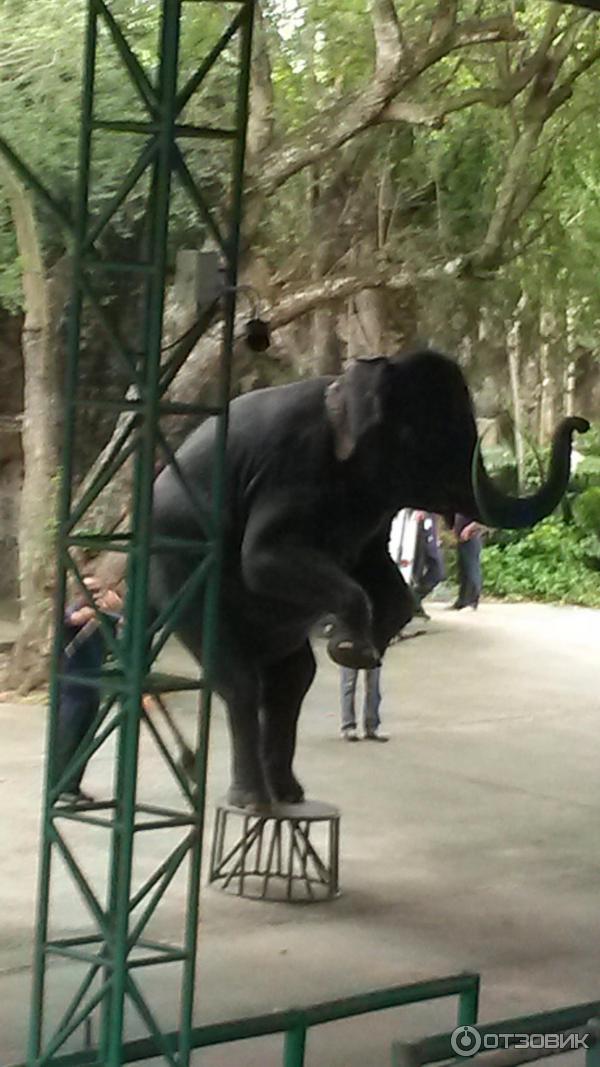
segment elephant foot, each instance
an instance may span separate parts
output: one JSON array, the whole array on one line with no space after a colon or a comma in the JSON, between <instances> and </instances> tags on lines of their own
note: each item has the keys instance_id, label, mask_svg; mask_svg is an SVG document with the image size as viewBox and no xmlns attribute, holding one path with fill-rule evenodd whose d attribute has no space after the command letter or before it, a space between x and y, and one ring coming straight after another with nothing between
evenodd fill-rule
<instances>
[{"instance_id":1,"label":"elephant foot","mask_svg":"<svg viewBox=\"0 0 600 1067\"><path fill-rule=\"evenodd\" d=\"M352 636L336 631L330 638L327 645L327 651L331 659L340 666L356 669L372 669L380 665L380 656L371 643L355 640Z\"/></svg>"},{"instance_id":2,"label":"elephant foot","mask_svg":"<svg viewBox=\"0 0 600 1067\"><path fill-rule=\"evenodd\" d=\"M228 803L232 806L244 809L257 814L266 813L271 810L272 803L267 794L257 789L249 789L237 785L233 785L229 788L227 797Z\"/></svg>"},{"instance_id":3,"label":"elephant foot","mask_svg":"<svg viewBox=\"0 0 600 1067\"><path fill-rule=\"evenodd\" d=\"M272 791L275 802L285 804L297 804L303 801L305 796L303 787L293 775L285 779L272 782Z\"/></svg>"}]
</instances>

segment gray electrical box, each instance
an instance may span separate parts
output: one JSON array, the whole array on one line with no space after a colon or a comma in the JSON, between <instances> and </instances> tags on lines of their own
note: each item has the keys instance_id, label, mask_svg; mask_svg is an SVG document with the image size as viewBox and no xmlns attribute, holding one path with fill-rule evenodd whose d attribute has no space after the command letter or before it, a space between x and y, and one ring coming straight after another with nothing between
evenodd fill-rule
<instances>
[{"instance_id":1,"label":"gray electrical box","mask_svg":"<svg viewBox=\"0 0 600 1067\"><path fill-rule=\"evenodd\" d=\"M225 284L225 275L221 265L220 254L216 251L198 251L190 249L178 251L175 287L175 293L177 302L183 305L195 304L198 312L212 303L223 293Z\"/></svg>"}]
</instances>

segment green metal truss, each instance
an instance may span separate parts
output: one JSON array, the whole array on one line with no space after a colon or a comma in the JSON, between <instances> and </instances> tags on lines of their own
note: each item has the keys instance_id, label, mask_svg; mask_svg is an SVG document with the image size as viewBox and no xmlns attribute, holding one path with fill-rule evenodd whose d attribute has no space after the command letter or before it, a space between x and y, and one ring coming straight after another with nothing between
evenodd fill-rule
<instances>
[{"instance_id":1,"label":"green metal truss","mask_svg":"<svg viewBox=\"0 0 600 1067\"><path fill-rule=\"evenodd\" d=\"M184 8L195 0L155 0L159 33L155 68L146 70L125 31L116 0L87 0L87 11L78 193L73 219L3 139L0 149L72 235L74 268L69 330L65 433L58 550L60 572L57 595L30 1037L27 1064L32 1067L55 1064L92 1034L91 1019L99 1020L85 1060L106 1067L122 1064L124 1035L129 1015L165 1063L185 1067L190 1063L213 657L215 646L221 554L221 521L240 230L254 0L216 0L222 20L219 38L199 57L193 74L183 78L180 48ZM223 343L216 403L209 407L169 402L167 392L193 346L214 316L213 305L167 354L164 344L164 299L174 175L189 199L190 208L219 247L223 271ZM57 776L57 719L67 583L72 580L85 596L78 554L82 548L117 551L126 554L126 596L122 631L115 635L100 615L110 656L106 666L90 683L101 691L97 719L60 780ZM123 412L121 432L82 500L73 502L74 452L91 402L82 388L81 334L91 307L129 378L126 399L102 401ZM200 499L181 473L161 426L161 417L214 414L218 420L211 502ZM204 547L177 538L155 540L150 526L156 457L172 465L204 523L208 538ZM152 667L188 600L205 585L203 672L199 680L164 676ZM192 783L179 765L172 740L143 709L142 696L189 689L198 690L200 703ZM100 272L132 273L143 279L143 343L137 352L118 332L99 302L94 281ZM234 78L235 120L229 129L191 124L181 117L192 98L227 52L227 75ZM146 246L137 261L110 260L103 254L101 237L134 188L145 190ZM99 136L140 138L140 150L112 198L94 213L94 144ZM151 623L148 602L149 565L153 552L195 552L198 564L183 591ZM216 217L184 151L186 144L205 144L209 154L217 140L231 145L228 204ZM79 806L59 799L67 779L91 754L114 744L115 762L111 796ZM170 809L139 801L138 756L142 724L146 726L178 788L179 802ZM127 462L133 466L129 532L86 530L86 512ZM106 117L98 103L99 45L108 40L118 56L137 99L134 116ZM180 1006L176 1040L168 1038L139 976L161 967L172 985L174 964L180 969ZM172 945L148 935L148 926L177 875L187 877L187 904L180 940ZM54 898L68 883L85 914L85 933L67 937L54 934ZM79 966L79 977L62 1015L55 1014L50 961L57 957ZM82 841L91 832L106 834L107 877L98 884L86 873ZM155 854L165 839L163 860L140 875L136 867L138 850L152 834ZM78 827L77 844L68 837Z\"/></svg>"}]
</instances>

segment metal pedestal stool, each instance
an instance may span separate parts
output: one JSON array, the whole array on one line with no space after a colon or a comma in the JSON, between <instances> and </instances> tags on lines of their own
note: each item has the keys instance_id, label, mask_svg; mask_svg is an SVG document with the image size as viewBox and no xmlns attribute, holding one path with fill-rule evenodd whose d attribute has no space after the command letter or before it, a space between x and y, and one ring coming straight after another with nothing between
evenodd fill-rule
<instances>
[{"instance_id":1,"label":"metal pedestal stool","mask_svg":"<svg viewBox=\"0 0 600 1067\"><path fill-rule=\"evenodd\" d=\"M299 804L275 804L267 811L259 813L236 807L223 801L217 805L211 851L209 879L210 883L221 883L221 888L251 899L314 902L333 899L339 892L339 834L340 812L334 806L310 800Z\"/></svg>"}]
</instances>

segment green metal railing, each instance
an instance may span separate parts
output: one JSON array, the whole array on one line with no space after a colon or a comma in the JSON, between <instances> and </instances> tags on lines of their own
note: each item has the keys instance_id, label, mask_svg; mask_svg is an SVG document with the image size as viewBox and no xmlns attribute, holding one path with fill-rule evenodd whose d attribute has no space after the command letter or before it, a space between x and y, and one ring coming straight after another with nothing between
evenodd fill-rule
<instances>
[{"instance_id":1,"label":"green metal railing","mask_svg":"<svg viewBox=\"0 0 600 1067\"><path fill-rule=\"evenodd\" d=\"M284 1034L282 1067L304 1067L306 1039L311 1028L365 1014L451 997L458 997L457 1026L475 1024L477 1017L480 979L477 973L465 973L397 986L315 1004L305 1008L292 1009L190 1028L189 1037L191 1050L243 1040L279 1034ZM153 1058L161 1051L155 1039L149 1038L124 1042L121 1051L121 1064L139 1062ZM102 1061L98 1060L96 1051L91 1049L63 1055L53 1060L54 1067L103 1067ZM162 1034L163 1052L175 1056L180 1044L178 1031Z\"/></svg>"},{"instance_id":2,"label":"green metal railing","mask_svg":"<svg viewBox=\"0 0 600 1067\"><path fill-rule=\"evenodd\" d=\"M191 1052L211 691L217 624L225 466L246 137L254 0L217 0L211 6L212 25L221 27L190 69L183 70L180 47L186 0L153 0L159 33L156 58L146 70L127 34L121 5L111 0L84 0L87 12L80 137L78 190L74 212L67 211L8 142L0 137L0 152L66 230L73 254L58 544L59 565L43 817L31 1019L27 1065L37 1067L63 1062L62 1050L99 1016L99 1047L88 1055L103 1067L122 1064L126 1010L132 1010L162 1060L187 1067ZM78 681L99 690L99 712L67 768L57 774L57 735L65 604L68 578L84 593L78 554L83 548L124 553L126 582L123 631L116 637L104 627L112 661L93 677L83 675ZM173 345L164 344L164 300L174 178L187 197L191 220L218 242L223 276L222 297L198 312L197 322ZM159 420L214 415L217 425L210 501L186 483ZM196 730L193 784L183 774L172 748L142 707L143 695L197 690L200 704ZM220 303L223 322L222 350L214 403L206 405L171 401L168 392L198 339L213 322ZM152 500L156 457L172 466L206 535L202 547L183 538L155 538L152 529ZM173 678L152 668L188 601L204 588L202 678ZM107 344L128 379L124 398L97 399L84 394L82 368L82 330L90 320L105 333ZM106 406L120 416L110 451L80 500L74 498L75 449L89 407ZM123 338L98 297L97 277L129 273L141 282L141 344ZM66 780L109 741L116 742L113 791L100 802L72 806L59 799ZM176 964L181 968L179 1028L167 1039L138 979L139 968ZM222 74L229 82L235 115L227 129L189 123L181 114L228 50ZM130 260L115 261L104 254L102 242L106 229L135 188L138 200L145 195L143 248ZM183 590L151 621L148 594L149 567L154 552L187 553L193 569ZM139 734L145 725L179 793L172 808L142 802L138 793ZM93 165L96 138L142 138L129 168L115 179L115 193L94 212L96 174ZM130 80L132 99L146 111L143 119L100 114L98 76L106 46L112 49ZM85 527L89 509L128 463L132 468L129 533ZM148 925L178 873L187 876L185 921L179 943L159 944L148 935ZM54 931L53 891L58 879L68 883L85 912L92 931L66 937ZM51 1018L47 986L54 973L47 963L56 956L81 965L84 974L60 1018ZM109 884L85 871L79 846L68 835L77 826L108 834ZM202 176L217 140L232 145L228 163L220 164L221 178L228 183L226 204L212 205L190 158L203 150ZM141 838L156 830L156 852L164 849L159 831L176 830L182 835L138 885L133 870ZM187 159L183 150L192 143L196 147Z\"/></svg>"},{"instance_id":3,"label":"green metal railing","mask_svg":"<svg viewBox=\"0 0 600 1067\"><path fill-rule=\"evenodd\" d=\"M482 1039L487 1035L499 1036L559 1034L585 1026L600 1016L600 1001L580 1003L543 1012L509 1018L491 1023L471 1025ZM457 1059L452 1044L452 1032L433 1035L412 1043L394 1042L392 1049L392 1067L424 1067L424 1065ZM598 1067L600 1060L600 1052L598 1043L593 1034L592 1042L585 1052L586 1067ZM496 1052L483 1052L482 1055L492 1066ZM469 1056L461 1056L457 1062L469 1063ZM497 1056L505 1059L505 1051L503 1047ZM556 1054L564 1053L565 1049L557 1047ZM537 1058L524 1055L523 1060Z\"/></svg>"}]
</instances>

